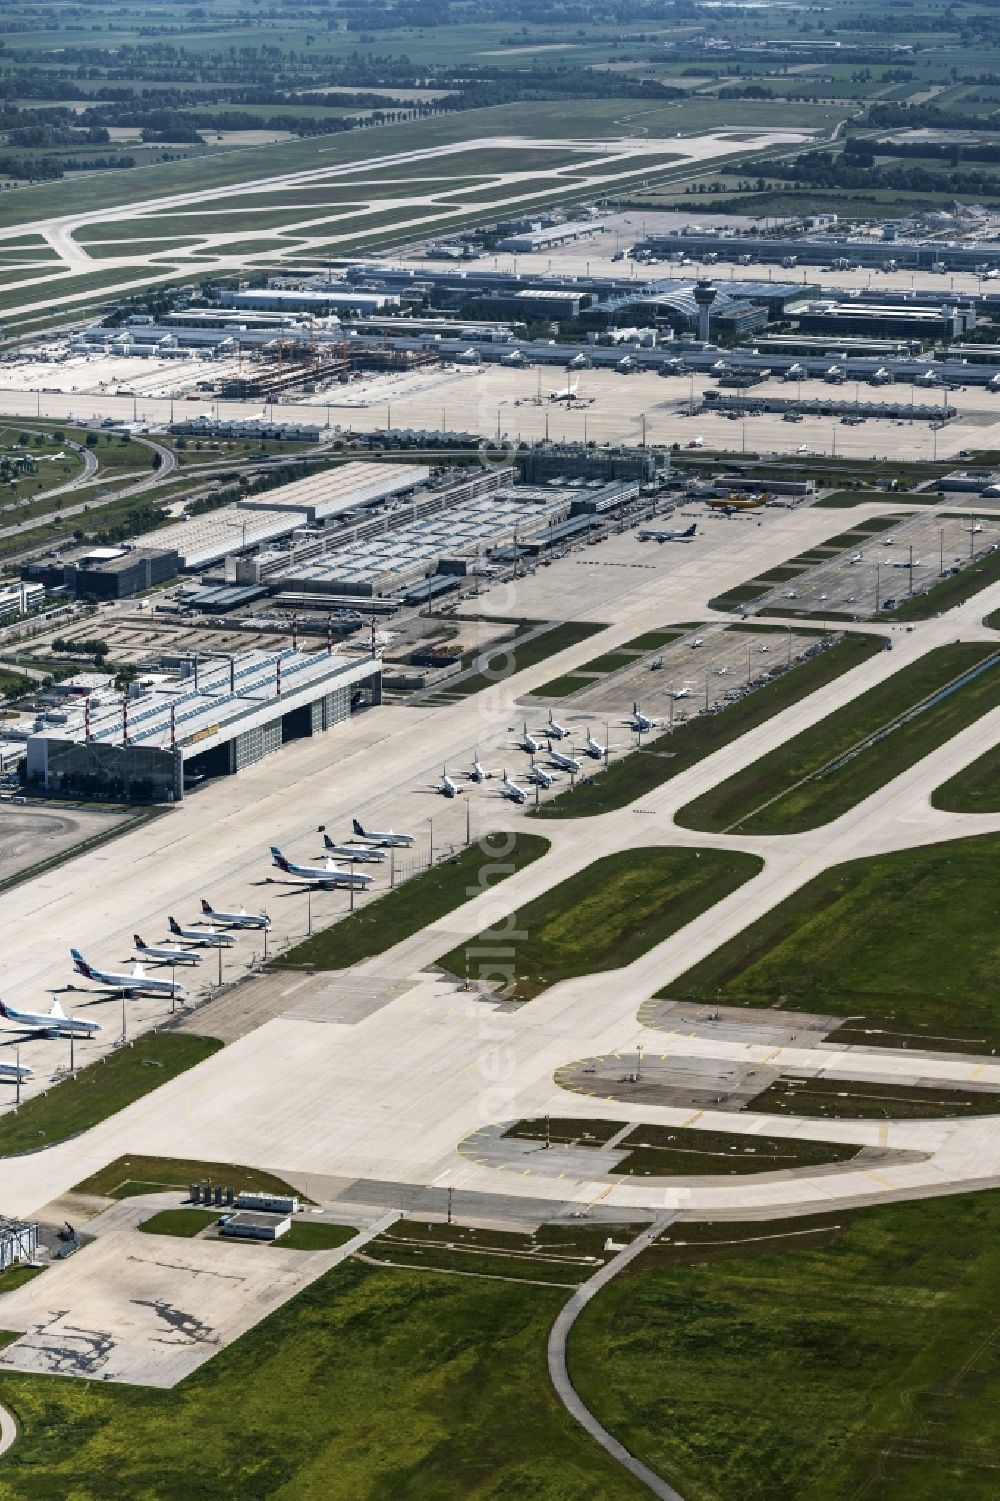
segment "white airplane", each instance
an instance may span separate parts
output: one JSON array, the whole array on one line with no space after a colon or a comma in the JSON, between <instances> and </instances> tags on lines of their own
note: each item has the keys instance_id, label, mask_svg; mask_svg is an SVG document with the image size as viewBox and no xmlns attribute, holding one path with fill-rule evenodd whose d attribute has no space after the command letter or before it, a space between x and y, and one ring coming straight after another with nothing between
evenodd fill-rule
<instances>
[{"instance_id":1,"label":"white airplane","mask_svg":"<svg viewBox=\"0 0 1000 1501\"><path fill-rule=\"evenodd\" d=\"M387 831L365 830L358 819L354 818L352 822L354 833L357 838L376 845L404 847L412 846L415 840L415 836L403 833L397 833L391 830Z\"/></svg>"},{"instance_id":2,"label":"white airplane","mask_svg":"<svg viewBox=\"0 0 1000 1501\"><path fill-rule=\"evenodd\" d=\"M839 365L833 365L827 369L824 375L824 379L829 383L841 383L845 377L844 367Z\"/></svg>"},{"instance_id":3,"label":"white airplane","mask_svg":"<svg viewBox=\"0 0 1000 1501\"><path fill-rule=\"evenodd\" d=\"M494 773L483 768L478 758L478 750L475 755L471 770L467 773L468 779L481 785L485 780L492 779Z\"/></svg>"},{"instance_id":4,"label":"white airplane","mask_svg":"<svg viewBox=\"0 0 1000 1501\"><path fill-rule=\"evenodd\" d=\"M690 449L700 449L704 447L705 441L703 435L700 435L688 441L686 446Z\"/></svg>"},{"instance_id":5,"label":"white airplane","mask_svg":"<svg viewBox=\"0 0 1000 1501\"><path fill-rule=\"evenodd\" d=\"M907 569L911 567L911 563L909 559L901 559L892 561L890 566L901 569ZM915 557L912 561L912 567L917 568L920 564L921 560Z\"/></svg>"},{"instance_id":6,"label":"white airplane","mask_svg":"<svg viewBox=\"0 0 1000 1501\"><path fill-rule=\"evenodd\" d=\"M870 378L870 384L881 385L890 382L892 378L888 369L884 367L879 367Z\"/></svg>"},{"instance_id":7,"label":"white airplane","mask_svg":"<svg viewBox=\"0 0 1000 1501\"><path fill-rule=\"evenodd\" d=\"M241 929L270 930L271 920L266 913L250 914L242 906L239 912L225 912L214 909L207 900L201 898L201 908L204 916L224 926L230 926Z\"/></svg>"},{"instance_id":8,"label":"white airplane","mask_svg":"<svg viewBox=\"0 0 1000 1501\"><path fill-rule=\"evenodd\" d=\"M524 354L519 350L515 350L510 353L502 356L500 363L506 366L520 366L526 363Z\"/></svg>"},{"instance_id":9,"label":"white airplane","mask_svg":"<svg viewBox=\"0 0 1000 1501\"><path fill-rule=\"evenodd\" d=\"M632 729L640 733L646 732L654 727L656 722L644 715L639 711L636 703L634 703L631 718L623 722L629 724Z\"/></svg>"},{"instance_id":10,"label":"white airplane","mask_svg":"<svg viewBox=\"0 0 1000 1501\"><path fill-rule=\"evenodd\" d=\"M580 352L569 362L568 369L579 369L586 368L588 364L587 356Z\"/></svg>"},{"instance_id":11,"label":"white airplane","mask_svg":"<svg viewBox=\"0 0 1000 1501\"><path fill-rule=\"evenodd\" d=\"M518 804L525 804L528 795L526 790L510 779L505 769L500 790L501 795Z\"/></svg>"},{"instance_id":12,"label":"white airplane","mask_svg":"<svg viewBox=\"0 0 1000 1501\"><path fill-rule=\"evenodd\" d=\"M571 403L578 399L578 390L579 380L568 383L566 387L556 390L551 391L549 395L549 401L556 403Z\"/></svg>"},{"instance_id":13,"label":"white airplane","mask_svg":"<svg viewBox=\"0 0 1000 1501\"><path fill-rule=\"evenodd\" d=\"M983 524L977 521L970 526L962 528L963 530L969 533L976 534L981 533L984 529Z\"/></svg>"},{"instance_id":14,"label":"white airplane","mask_svg":"<svg viewBox=\"0 0 1000 1501\"><path fill-rule=\"evenodd\" d=\"M556 779L555 775L549 772L532 760L530 767L526 775L527 780L544 788L550 787Z\"/></svg>"},{"instance_id":15,"label":"white airplane","mask_svg":"<svg viewBox=\"0 0 1000 1501\"><path fill-rule=\"evenodd\" d=\"M863 552L859 552L848 558L848 564L853 565L860 564L863 560Z\"/></svg>"},{"instance_id":16,"label":"white airplane","mask_svg":"<svg viewBox=\"0 0 1000 1501\"><path fill-rule=\"evenodd\" d=\"M541 748L541 742L535 739L527 730L526 721L523 726L523 732L522 737L518 743L519 747L532 756L536 754Z\"/></svg>"},{"instance_id":17,"label":"white airplane","mask_svg":"<svg viewBox=\"0 0 1000 1501\"><path fill-rule=\"evenodd\" d=\"M697 649L704 645L704 638L695 637L690 644L691 649Z\"/></svg>"},{"instance_id":18,"label":"white airplane","mask_svg":"<svg viewBox=\"0 0 1000 1501\"><path fill-rule=\"evenodd\" d=\"M797 455L808 455L812 452L807 444L799 444L795 451Z\"/></svg>"},{"instance_id":19,"label":"white airplane","mask_svg":"<svg viewBox=\"0 0 1000 1501\"><path fill-rule=\"evenodd\" d=\"M555 721L550 710L546 731L547 736L551 739L556 739L560 740L569 736L571 732L566 728L562 726Z\"/></svg>"},{"instance_id":20,"label":"white airplane","mask_svg":"<svg viewBox=\"0 0 1000 1501\"><path fill-rule=\"evenodd\" d=\"M672 699L676 700L691 697L691 689L689 685L685 683L679 688L668 690ZM724 669L718 669L721 671Z\"/></svg>"},{"instance_id":21,"label":"white airplane","mask_svg":"<svg viewBox=\"0 0 1000 1501\"><path fill-rule=\"evenodd\" d=\"M387 857L381 849L358 844L349 844L337 845L328 835L324 833L324 846L330 857L342 859L355 863L377 863L384 862Z\"/></svg>"},{"instance_id":22,"label":"white airplane","mask_svg":"<svg viewBox=\"0 0 1000 1501\"><path fill-rule=\"evenodd\" d=\"M465 789L459 788L451 778L447 774L446 768L443 768L442 780L438 785L438 789L442 795L448 798L453 798Z\"/></svg>"},{"instance_id":23,"label":"white airplane","mask_svg":"<svg viewBox=\"0 0 1000 1501\"><path fill-rule=\"evenodd\" d=\"M554 748L549 741L547 747L547 751L551 761L562 770L576 773L580 771L581 765L580 761Z\"/></svg>"},{"instance_id":24,"label":"white airplane","mask_svg":"<svg viewBox=\"0 0 1000 1501\"><path fill-rule=\"evenodd\" d=\"M139 934L133 934L133 942L137 962L146 959L159 963L185 964L196 965L201 963L202 955L191 950L177 946L154 946L146 944Z\"/></svg>"},{"instance_id":25,"label":"white airplane","mask_svg":"<svg viewBox=\"0 0 1000 1501\"><path fill-rule=\"evenodd\" d=\"M932 369L928 369L920 374L917 378L916 383L927 386L933 385L937 383L939 379L938 372Z\"/></svg>"},{"instance_id":26,"label":"white airplane","mask_svg":"<svg viewBox=\"0 0 1000 1501\"><path fill-rule=\"evenodd\" d=\"M43 1032L49 1036L68 1035L72 1034L88 1036L102 1029L100 1023L66 1016L59 1001L54 999L50 1013L35 1013L16 1010L0 1001L0 1017L15 1024L22 1030Z\"/></svg>"},{"instance_id":27,"label":"white airplane","mask_svg":"<svg viewBox=\"0 0 1000 1501\"><path fill-rule=\"evenodd\" d=\"M272 846L271 851L274 866L284 873L297 877L309 883L331 890L340 887L365 889L372 884L374 877L365 873L343 870L331 860L326 860L322 866L303 865L289 860L283 855L278 847Z\"/></svg>"},{"instance_id":28,"label":"white airplane","mask_svg":"<svg viewBox=\"0 0 1000 1501\"><path fill-rule=\"evenodd\" d=\"M642 529L637 534L637 541L653 540L659 543L675 541L691 541L696 535L697 523L692 523L688 529Z\"/></svg>"},{"instance_id":29,"label":"white airplane","mask_svg":"<svg viewBox=\"0 0 1000 1501\"><path fill-rule=\"evenodd\" d=\"M800 363L793 363L784 373L782 379L787 382L800 380L806 377L807 372L804 366Z\"/></svg>"},{"instance_id":30,"label":"white airplane","mask_svg":"<svg viewBox=\"0 0 1000 1501\"><path fill-rule=\"evenodd\" d=\"M105 971L90 965L83 957L79 950L71 948L70 952L77 973L101 986L132 996L143 994L162 994L173 995L185 993L185 988L180 982L148 976L138 962L129 974Z\"/></svg>"},{"instance_id":31,"label":"white airplane","mask_svg":"<svg viewBox=\"0 0 1000 1501\"><path fill-rule=\"evenodd\" d=\"M174 936L201 947L210 947L217 948L234 946L236 941L232 934L208 927L196 928L185 927L177 923L174 917L168 916L168 924L170 931Z\"/></svg>"},{"instance_id":32,"label":"white airplane","mask_svg":"<svg viewBox=\"0 0 1000 1501\"><path fill-rule=\"evenodd\" d=\"M603 747L597 742L592 733L588 730L587 736L582 747L583 753L594 759L603 759L605 755L605 747Z\"/></svg>"},{"instance_id":33,"label":"white airplane","mask_svg":"<svg viewBox=\"0 0 1000 1501\"><path fill-rule=\"evenodd\" d=\"M19 1080L25 1080L33 1077L33 1072L30 1067L23 1065L0 1063L0 1082L7 1081L15 1082Z\"/></svg>"}]
</instances>

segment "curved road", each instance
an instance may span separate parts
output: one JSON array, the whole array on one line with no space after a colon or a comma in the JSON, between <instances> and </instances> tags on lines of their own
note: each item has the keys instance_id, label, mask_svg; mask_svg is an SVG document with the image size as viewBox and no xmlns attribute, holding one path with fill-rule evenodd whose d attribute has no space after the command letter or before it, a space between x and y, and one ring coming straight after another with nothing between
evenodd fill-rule
<instances>
[{"instance_id":1,"label":"curved road","mask_svg":"<svg viewBox=\"0 0 1000 1501\"><path fill-rule=\"evenodd\" d=\"M567 1338L577 1318L589 1301L615 1276L639 1256L677 1216L670 1214L658 1218L576 1290L560 1312L550 1332L547 1353L549 1375L556 1393L569 1413L603 1449L662 1501L684 1501L679 1493L632 1454L602 1426L583 1402L573 1385L567 1369L566 1356Z\"/></svg>"},{"instance_id":2,"label":"curved road","mask_svg":"<svg viewBox=\"0 0 1000 1501\"><path fill-rule=\"evenodd\" d=\"M0 1405L0 1457L14 1445L18 1435L17 1424L12 1414L4 1406Z\"/></svg>"}]
</instances>

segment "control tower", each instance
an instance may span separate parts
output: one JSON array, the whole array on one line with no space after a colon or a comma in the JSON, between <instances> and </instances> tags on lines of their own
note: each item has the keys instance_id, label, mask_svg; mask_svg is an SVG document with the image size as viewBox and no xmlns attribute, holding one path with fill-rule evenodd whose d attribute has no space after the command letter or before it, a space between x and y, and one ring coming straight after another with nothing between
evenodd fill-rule
<instances>
[{"instance_id":1,"label":"control tower","mask_svg":"<svg viewBox=\"0 0 1000 1501\"><path fill-rule=\"evenodd\" d=\"M696 283L693 295L699 310L699 341L708 344L709 338L710 308L717 296L717 291L713 284L707 279L701 279Z\"/></svg>"}]
</instances>

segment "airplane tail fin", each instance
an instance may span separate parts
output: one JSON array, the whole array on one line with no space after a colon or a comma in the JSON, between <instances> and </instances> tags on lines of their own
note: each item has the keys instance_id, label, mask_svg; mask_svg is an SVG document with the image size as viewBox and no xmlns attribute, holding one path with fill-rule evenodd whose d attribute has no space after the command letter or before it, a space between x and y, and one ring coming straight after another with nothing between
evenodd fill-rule
<instances>
[{"instance_id":1,"label":"airplane tail fin","mask_svg":"<svg viewBox=\"0 0 1000 1501\"><path fill-rule=\"evenodd\" d=\"M176 935L180 933L180 928L173 916L169 916L168 921L169 927L171 932Z\"/></svg>"},{"instance_id":2,"label":"airplane tail fin","mask_svg":"<svg viewBox=\"0 0 1000 1501\"><path fill-rule=\"evenodd\" d=\"M270 851L275 865L281 870L286 871L289 869L288 862L277 846L271 846Z\"/></svg>"},{"instance_id":3,"label":"airplane tail fin","mask_svg":"<svg viewBox=\"0 0 1000 1501\"><path fill-rule=\"evenodd\" d=\"M692 536L696 535L697 523L693 523L688 529L685 535Z\"/></svg>"},{"instance_id":4,"label":"airplane tail fin","mask_svg":"<svg viewBox=\"0 0 1000 1501\"><path fill-rule=\"evenodd\" d=\"M65 1013L61 1004L58 999L55 999L50 1010L50 1016L61 1019L65 1019Z\"/></svg>"},{"instance_id":5,"label":"airplane tail fin","mask_svg":"<svg viewBox=\"0 0 1000 1501\"><path fill-rule=\"evenodd\" d=\"M71 956L78 972L86 977L90 977L91 972L90 967L83 958L79 950L75 948L71 948Z\"/></svg>"},{"instance_id":6,"label":"airplane tail fin","mask_svg":"<svg viewBox=\"0 0 1000 1501\"><path fill-rule=\"evenodd\" d=\"M324 847L329 850L333 850L336 846L328 834L324 834Z\"/></svg>"},{"instance_id":7,"label":"airplane tail fin","mask_svg":"<svg viewBox=\"0 0 1000 1501\"><path fill-rule=\"evenodd\" d=\"M10 1010L4 1002L0 1000L0 1017L7 1019L12 1019Z\"/></svg>"},{"instance_id":8,"label":"airplane tail fin","mask_svg":"<svg viewBox=\"0 0 1000 1501\"><path fill-rule=\"evenodd\" d=\"M352 819L353 831L357 836L363 836L365 832L357 817Z\"/></svg>"},{"instance_id":9,"label":"airplane tail fin","mask_svg":"<svg viewBox=\"0 0 1000 1501\"><path fill-rule=\"evenodd\" d=\"M201 908L203 915L210 916L213 910L205 898L201 898Z\"/></svg>"},{"instance_id":10,"label":"airplane tail fin","mask_svg":"<svg viewBox=\"0 0 1000 1501\"><path fill-rule=\"evenodd\" d=\"M133 934L133 945L138 950L143 950L147 947L139 934Z\"/></svg>"}]
</instances>

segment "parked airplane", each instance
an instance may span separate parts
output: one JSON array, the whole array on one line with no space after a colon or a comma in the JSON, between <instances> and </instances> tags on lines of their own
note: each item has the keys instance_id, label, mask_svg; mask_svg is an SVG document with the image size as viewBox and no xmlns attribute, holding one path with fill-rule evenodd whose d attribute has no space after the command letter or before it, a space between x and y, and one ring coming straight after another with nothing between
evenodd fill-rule
<instances>
[{"instance_id":1,"label":"parked airplane","mask_svg":"<svg viewBox=\"0 0 1000 1501\"><path fill-rule=\"evenodd\" d=\"M133 996L145 993L173 995L185 993L185 988L180 982L148 976L138 962L129 974L106 971L90 965L83 957L78 949L71 948L70 952L77 973L101 986Z\"/></svg>"},{"instance_id":2,"label":"parked airplane","mask_svg":"<svg viewBox=\"0 0 1000 1501\"><path fill-rule=\"evenodd\" d=\"M562 770L576 773L580 771L581 767L580 761L555 749L550 741L547 746L548 755L553 763Z\"/></svg>"},{"instance_id":3,"label":"parked airplane","mask_svg":"<svg viewBox=\"0 0 1000 1501\"><path fill-rule=\"evenodd\" d=\"M594 759L602 759L605 754L605 748L600 745L594 738L591 732L588 731L587 737L584 743L583 749L584 753Z\"/></svg>"},{"instance_id":4,"label":"parked airplane","mask_svg":"<svg viewBox=\"0 0 1000 1501\"><path fill-rule=\"evenodd\" d=\"M691 697L691 689L689 685L685 683L680 688L670 689L669 692L672 699L676 700Z\"/></svg>"},{"instance_id":5,"label":"parked airplane","mask_svg":"<svg viewBox=\"0 0 1000 1501\"><path fill-rule=\"evenodd\" d=\"M549 772L532 760L530 767L526 775L527 780L544 788L550 787L556 779L555 775Z\"/></svg>"},{"instance_id":6,"label":"parked airplane","mask_svg":"<svg viewBox=\"0 0 1000 1501\"><path fill-rule=\"evenodd\" d=\"M478 758L478 750L475 755L471 770L467 773L468 779L481 785L486 779L492 779L494 773L483 768Z\"/></svg>"},{"instance_id":7,"label":"parked airplane","mask_svg":"<svg viewBox=\"0 0 1000 1501\"><path fill-rule=\"evenodd\" d=\"M522 738L518 743L519 747L531 755L535 755L541 748L541 742L535 739L527 730L526 722L524 722Z\"/></svg>"},{"instance_id":8,"label":"parked airplane","mask_svg":"<svg viewBox=\"0 0 1000 1501\"><path fill-rule=\"evenodd\" d=\"M981 533L984 529L983 524L975 520L972 525L967 527L962 527L965 532L976 534Z\"/></svg>"},{"instance_id":9,"label":"parked airplane","mask_svg":"<svg viewBox=\"0 0 1000 1501\"><path fill-rule=\"evenodd\" d=\"M177 923L174 917L168 916L168 926L174 936L201 947L210 947L217 948L234 946L236 941L233 935L220 930L207 927L195 928L185 927Z\"/></svg>"},{"instance_id":10,"label":"parked airplane","mask_svg":"<svg viewBox=\"0 0 1000 1501\"><path fill-rule=\"evenodd\" d=\"M703 436L700 435L688 441L686 446L690 449L699 449L704 447L705 441Z\"/></svg>"},{"instance_id":11,"label":"parked airplane","mask_svg":"<svg viewBox=\"0 0 1000 1501\"><path fill-rule=\"evenodd\" d=\"M528 794L526 790L510 779L505 769L503 776L503 781L500 789L501 795L516 803L521 804L526 803Z\"/></svg>"},{"instance_id":12,"label":"parked airplane","mask_svg":"<svg viewBox=\"0 0 1000 1501\"><path fill-rule=\"evenodd\" d=\"M270 847L274 866L284 873L297 877L308 883L332 890L339 887L365 889L372 884L374 877L364 873L342 870L331 860L326 860L322 866L312 866L304 865L288 860L276 846Z\"/></svg>"},{"instance_id":13,"label":"parked airplane","mask_svg":"<svg viewBox=\"0 0 1000 1501\"><path fill-rule=\"evenodd\" d=\"M551 739L561 739L569 736L571 732L554 720L550 710L546 731L547 736Z\"/></svg>"},{"instance_id":14,"label":"parked airplane","mask_svg":"<svg viewBox=\"0 0 1000 1501\"><path fill-rule=\"evenodd\" d=\"M556 403L572 403L578 399L578 390L579 380L568 383L564 388L551 391L549 395L549 401Z\"/></svg>"},{"instance_id":15,"label":"parked airplane","mask_svg":"<svg viewBox=\"0 0 1000 1501\"><path fill-rule=\"evenodd\" d=\"M199 965L202 960L202 955L191 950L177 946L148 946L138 934L133 934L133 943L137 960L150 960L160 963Z\"/></svg>"},{"instance_id":16,"label":"parked airplane","mask_svg":"<svg viewBox=\"0 0 1000 1501\"><path fill-rule=\"evenodd\" d=\"M825 371L824 379L829 383L833 383L838 384L842 383L845 377L845 370L843 366L839 365L833 365Z\"/></svg>"},{"instance_id":17,"label":"parked airplane","mask_svg":"<svg viewBox=\"0 0 1000 1501\"><path fill-rule=\"evenodd\" d=\"M642 529L637 534L637 541L653 540L659 543L674 541L690 541L696 536L696 523L692 523L688 529Z\"/></svg>"},{"instance_id":18,"label":"parked airplane","mask_svg":"<svg viewBox=\"0 0 1000 1501\"><path fill-rule=\"evenodd\" d=\"M449 777L445 768L443 768L442 780L438 785L438 789L446 798L453 798L464 790L456 785L454 781Z\"/></svg>"},{"instance_id":19,"label":"parked airplane","mask_svg":"<svg viewBox=\"0 0 1000 1501\"><path fill-rule=\"evenodd\" d=\"M207 900L201 899L201 908L204 916L225 926L230 926L241 929L271 929L271 920L266 913L253 914L249 913L242 906L239 912L225 912L214 909Z\"/></svg>"},{"instance_id":20,"label":"parked airplane","mask_svg":"<svg viewBox=\"0 0 1000 1501\"><path fill-rule=\"evenodd\" d=\"M909 569L911 566L915 568L920 566L921 559L913 557L912 562L908 559L895 560L891 562L890 566L901 569Z\"/></svg>"},{"instance_id":21,"label":"parked airplane","mask_svg":"<svg viewBox=\"0 0 1000 1501\"><path fill-rule=\"evenodd\" d=\"M358 838L376 845L389 846L412 846L415 841L415 836L403 833L397 833L391 830L387 831L366 830L355 817L352 821L354 834Z\"/></svg>"},{"instance_id":22,"label":"parked airplane","mask_svg":"<svg viewBox=\"0 0 1000 1501\"><path fill-rule=\"evenodd\" d=\"M355 863L377 863L384 862L387 858L382 850L374 847L358 844L347 844L337 845L328 835L324 833L324 846L330 857L342 859Z\"/></svg>"},{"instance_id":23,"label":"parked airplane","mask_svg":"<svg viewBox=\"0 0 1000 1501\"><path fill-rule=\"evenodd\" d=\"M0 1063L0 1082L7 1081L15 1082L19 1079L24 1080L32 1078L34 1073L30 1067L23 1065Z\"/></svg>"},{"instance_id":24,"label":"parked airplane","mask_svg":"<svg viewBox=\"0 0 1000 1501\"><path fill-rule=\"evenodd\" d=\"M640 712L636 703L633 706L632 717L623 722L629 725L634 730L640 733L646 732L655 726L655 721L647 717Z\"/></svg>"},{"instance_id":25,"label":"parked airplane","mask_svg":"<svg viewBox=\"0 0 1000 1501\"><path fill-rule=\"evenodd\" d=\"M59 1001L54 999L50 1013L36 1013L17 1010L0 1001L0 1017L15 1024L22 1030L42 1032L49 1036L68 1035L72 1034L88 1036L102 1029L100 1023L66 1016Z\"/></svg>"}]
</instances>

